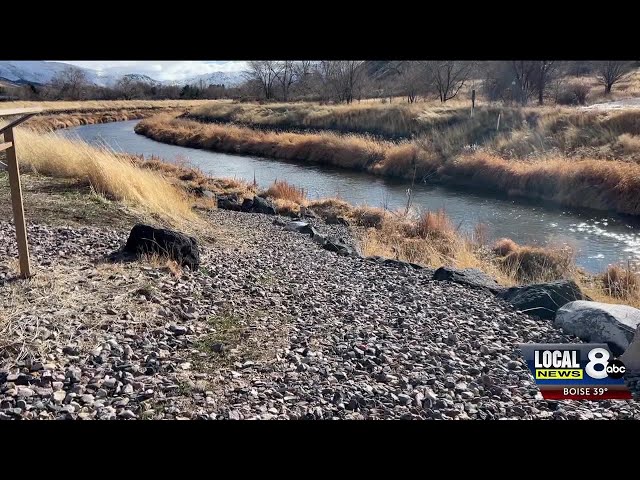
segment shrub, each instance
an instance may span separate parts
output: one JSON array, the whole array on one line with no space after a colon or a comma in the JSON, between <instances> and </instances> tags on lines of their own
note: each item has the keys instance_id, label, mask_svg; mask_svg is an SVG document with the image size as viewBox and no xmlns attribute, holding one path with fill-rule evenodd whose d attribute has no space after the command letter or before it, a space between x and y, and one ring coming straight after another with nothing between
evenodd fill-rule
<instances>
[{"instance_id":1,"label":"shrub","mask_svg":"<svg viewBox=\"0 0 640 480\"><path fill-rule=\"evenodd\" d=\"M585 105L590 89L585 83L572 83L559 92L556 102L561 105Z\"/></svg>"}]
</instances>

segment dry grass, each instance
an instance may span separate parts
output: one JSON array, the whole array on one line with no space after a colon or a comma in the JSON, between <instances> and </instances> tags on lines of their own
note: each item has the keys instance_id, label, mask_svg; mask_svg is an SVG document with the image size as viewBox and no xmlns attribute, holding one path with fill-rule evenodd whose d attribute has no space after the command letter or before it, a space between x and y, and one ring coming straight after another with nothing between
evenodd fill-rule
<instances>
[{"instance_id":1,"label":"dry grass","mask_svg":"<svg viewBox=\"0 0 640 480\"><path fill-rule=\"evenodd\" d=\"M274 199L282 199L301 205L306 204L306 193L303 188L297 187L285 181L281 181L275 180L274 182L264 193L268 196Z\"/></svg>"},{"instance_id":2,"label":"dry grass","mask_svg":"<svg viewBox=\"0 0 640 480\"><path fill-rule=\"evenodd\" d=\"M493 249L494 254L500 257L504 257L508 255L513 252L516 252L519 248L518 244L512 240L508 238L502 238L495 242Z\"/></svg>"},{"instance_id":3,"label":"dry grass","mask_svg":"<svg viewBox=\"0 0 640 480\"><path fill-rule=\"evenodd\" d=\"M159 173L140 168L130 159L106 149L93 147L85 143L63 138L51 133L39 134L26 129L18 129L16 133L19 159L22 165L37 173L53 177L78 179L87 181L96 193L109 199L123 202L173 224L182 224L195 218L185 194Z\"/></svg>"},{"instance_id":4,"label":"dry grass","mask_svg":"<svg viewBox=\"0 0 640 480\"><path fill-rule=\"evenodd\" d=\"M522 246L507 238L502 238L495 243L492 251L496 256L499 267L507 276L521 283L529 283L551 281L575 276L576 272L574 253L572 249L564 245L560 246L548 245L544 247L530 246Z\"/></svg>"},{"instance_id":5,"label":"dry grass","mask_svg":"<svg viewBox=\"0 0 640 480\"><path fill-rule=\"evenodd\" d=\"M37 131L47 131L84 125L141 119L160 112L175 112L175 114L183 113L186 109L209 103L202 100L154 100L106 101L86 100L88 101L59 101L39 102L27 101L5 102L0 105L0 110L4 109L34 107L44 108L44 112L30 119L24 124Z\"/></svg>"},{"instance_id":6,"label":"dry grass","mask_svg":"<svg viewBox=\"0 0 640 480\"><path fill-rule=\"evenodd\" d=\"M261 104L238 104L217 102L196 107L190 111L189 117L203 121L231 122L254 127L263 127L287 129L319 129L343 132L368 133L390 137L405 137L421 131L435 119L439 122L447 122L449 115L454 117L460 113L460 106L453 103L444 106L421 103L409 104L399 101L395 103L366 102L347 105L324 105L313 102ZM424 114L426 110L438 110L438 115Z\"/></svg>"},{"instance_id":7,"label":"dry grass","mask_svg":"<svg viewBox=\"0 0 640 480\"><path fill-rule=\"evenodd\" d=\"M630 265L625 268L615 265L610 265L606 271L599 276L603 290L607 295L617 299L628 300L633 299L638 301L640 294L640 279L636 270L632 269Z\"/></svg>"},{"instance_id":8,"label":"dry grass","mask_svg":"<svg viewBox=\"0 0 640 480\"><path fill-rule=\"evenodd\" d=\"M553 158L530 162L514 162L483 152L478 152L467 155L462 155L454 161L446 163L437 171L448 184L471 186L510 195L539 199L573 207L584 207L634 215L640 215L640 165L618 161L580 160L561 158Z\"/></svg>"}]
</instances>

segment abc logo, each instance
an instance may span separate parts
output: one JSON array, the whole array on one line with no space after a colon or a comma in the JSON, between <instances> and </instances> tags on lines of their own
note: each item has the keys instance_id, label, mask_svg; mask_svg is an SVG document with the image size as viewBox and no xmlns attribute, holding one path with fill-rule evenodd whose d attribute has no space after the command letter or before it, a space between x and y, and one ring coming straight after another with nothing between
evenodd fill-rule
<instances>
[{"instance_id":1,"label":"abc logo","mask_svg":"<svg viewBox=\"0 0 640 480\"><path fill-rule=\"evenodd\" d=\"M608 350L601 348L595 348L590 351L588 355L589 361L585 367L586 374L595 379L603 379L607 378L618 379L622 378L626 372L626 368L623 362L617 359L611 360Z\"/></svg>"}]
</instances>

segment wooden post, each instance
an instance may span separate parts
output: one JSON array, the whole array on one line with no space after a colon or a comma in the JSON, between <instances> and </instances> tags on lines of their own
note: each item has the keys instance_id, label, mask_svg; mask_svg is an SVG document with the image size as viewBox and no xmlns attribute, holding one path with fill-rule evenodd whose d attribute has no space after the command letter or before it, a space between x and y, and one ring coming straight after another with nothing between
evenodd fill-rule
<instances>
[{"instance_id":1,"label":"wooden post","mask_svg":"<svg viewBox=\"0 0 640 480\"><path fill-rule=\"evenodd\" d=\"M476 95L476 91L474 88L472 91L471 99L472 99L471 113L471 117L472 119L474 115L475 105Z\"/></svg>"},{"instance_id":2,"label":"wooden post","mask_svg":"<svg viewBox=\"0 0 640 480\"><path fill-rule=\"evenodd\" d=\"M31 276L31 272L25 219L24 214L23 201L19 168L16 152L15 142L14 127L21 123L42 110L43 109L15 109L11 110L0 110L0 117L9 116L24 115L22 117L0 128L0 132L4 137L4 143L0 143L0 150L6 151L7 169L8 169L11 197L19 256L20 274L21 278L27 278Z\"/></svg>"},{"instance_id":3,"label":"wooden post","mask_svg":"<svg viewBox=\"0 0 640 480\"><path fill-rule=\"evenodd\" d=\"M496 131L499 131L500 121L501 115L501 111L498 116L497 122Z\"/></svg>"},{"instance_id":4,"label":"wooden post","mask_svg":"<svg viewBox=\"0 0 640 480\"><path fill-rule=\"evenodd\" d=\"M31 272L26 229L24 214L23 201L19 169L15 147L15 143L13 127L4 132L4 136L5 142L13 144L6 151L7 163L11 193L11 198L18 246L20 269L20 277L27 278L31 276Z\"/></svg>"}]
</instances>

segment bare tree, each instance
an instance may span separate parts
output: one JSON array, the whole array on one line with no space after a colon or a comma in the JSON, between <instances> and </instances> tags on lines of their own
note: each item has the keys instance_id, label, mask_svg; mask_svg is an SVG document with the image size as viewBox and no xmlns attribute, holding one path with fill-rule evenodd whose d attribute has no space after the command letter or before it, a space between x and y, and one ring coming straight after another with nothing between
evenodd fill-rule
<instances>
[{"instance_id":1,"label":"bare tree","mask_svg":"<svg viewBox=\"0 0 640 480\"><path fill-rule=\"evenodd\" d=\"M419 61L400 61L389 66L398 76L398 86L401 94L406 97L408 103L415 103L420 95L425 95L429 92L430 88L433 84L433 72L430 66L429 62Z\"/></svg>"},{"instance_id":2,"label":"bare tree","mask_svg":"<svg viewBox=\"0 0 640 480\"><path fill-rule=\"evenodd\" d=\"M254 80L260 84L265 98L266 100L270 100L274 97L273 86L278 76L279 68L278 62L272 61L248 61L249 69L245 74L246 80Z\"/></svg>"},{"instance_id":3,"label":"bare tree","mask_svg":"<svg viewBox=\"0 0 640 480\"><path fill-rule=\"evenodd\" d=\"M537 61L537 70L536 68L534 83L538 98L538 104L543 106L544 100L544 94L551 84L554 76L558 73L558 63L554 61L546 60Z\"/></svg>"},{"instance_id":4,"label":"bare tree","mask_svg":"<svg viewBox=\"0 0 640 480\"><path fill-rule=\"evenodd\" d=\"M360 94L366 74L364 67L364 61L321 61L318 67L318 72L321 78L325 91L330 91L337 100L349 104L353 102L354 98Z\"/></svg>"},{"instance_id":5,"label":"bare tree","mask_svg":"<svg viewBox=\"0 0 640 480\"><path fill-rule=\"evenodd\" d=\"M122 96L125 100L129 100L137 98L143 98L145 93L141 82L136 81L129 76L125 75L119 79L115 86L115 88L121 97Z\"/></svg>"},{"instance_id":6,"label":"bare tree","mask_svg":"<svg viewBox=\"0 0 640 480\"><path fill-rule=\"evenodd\" d=\"M85 72L81 69L75 66L69 65L53 77L50 84L51 88L58 97L75 100L82 99L85 90L89 83L86 76Z\"/></svg>"},{"instance_id":7,"label":"bare tree","mask_svg":"<svg viewBox=\"0 0 640 480\"><path fill-rule=\"evenodd\" d=\"M294 61L283 61L281 62L276 62L275 68L276 78L281 88L282 96L283 101L288 101L290 88L297 80L297 70Z\"/></svg>"},{"instance_id":8,"label":"bare tree","mask_svg":"<svg viewBox=\"0 0 640 480\"><path fill-rule=\"evenodd\" d=\"M304 61L299 61L293 62L293 68L295 73L296 79L296 90L304 95L308 93L312 88L312 82L314 71L315 62L306 60Z\"/></svg>"},{"instance_id":9,"label":"bare tree","mask_svg":"<svg viewBox=\"0 0 640 480\"><path fill-rule=\"evenodd\" d=\"M596 78L600 84L604 86L605 90L605 95L610 95L613 86L625 78L629 72L631 66L629 62L623 61L602 61L597 63L596 70Z\"/></svg>"},{"instance_id":10,"label":"bare tree","mask_svg":"<svg viewBox=\"0 0 640 480\"><path fill-rule=\"evenodd\" d=\"M536 85L538 81L540 68L538 61L522 60L513 60L511 63L512 73L514 78L513 83L515 88L514 94L519 100L522 105L526 105L535 90Z\"/></svg>"},{"instance_id":11,"label":"bare tree","mask_svg":"<svg viewBox=\"0 0 640 480\"><path fill-rule=\"evenodd\" d=\"M470 62L460 61L434 61L430 63L430 67L433 73L433 80L441 102L445 102L455 97L468 80L473 66Z\"/></svg>"}]
</instances>

